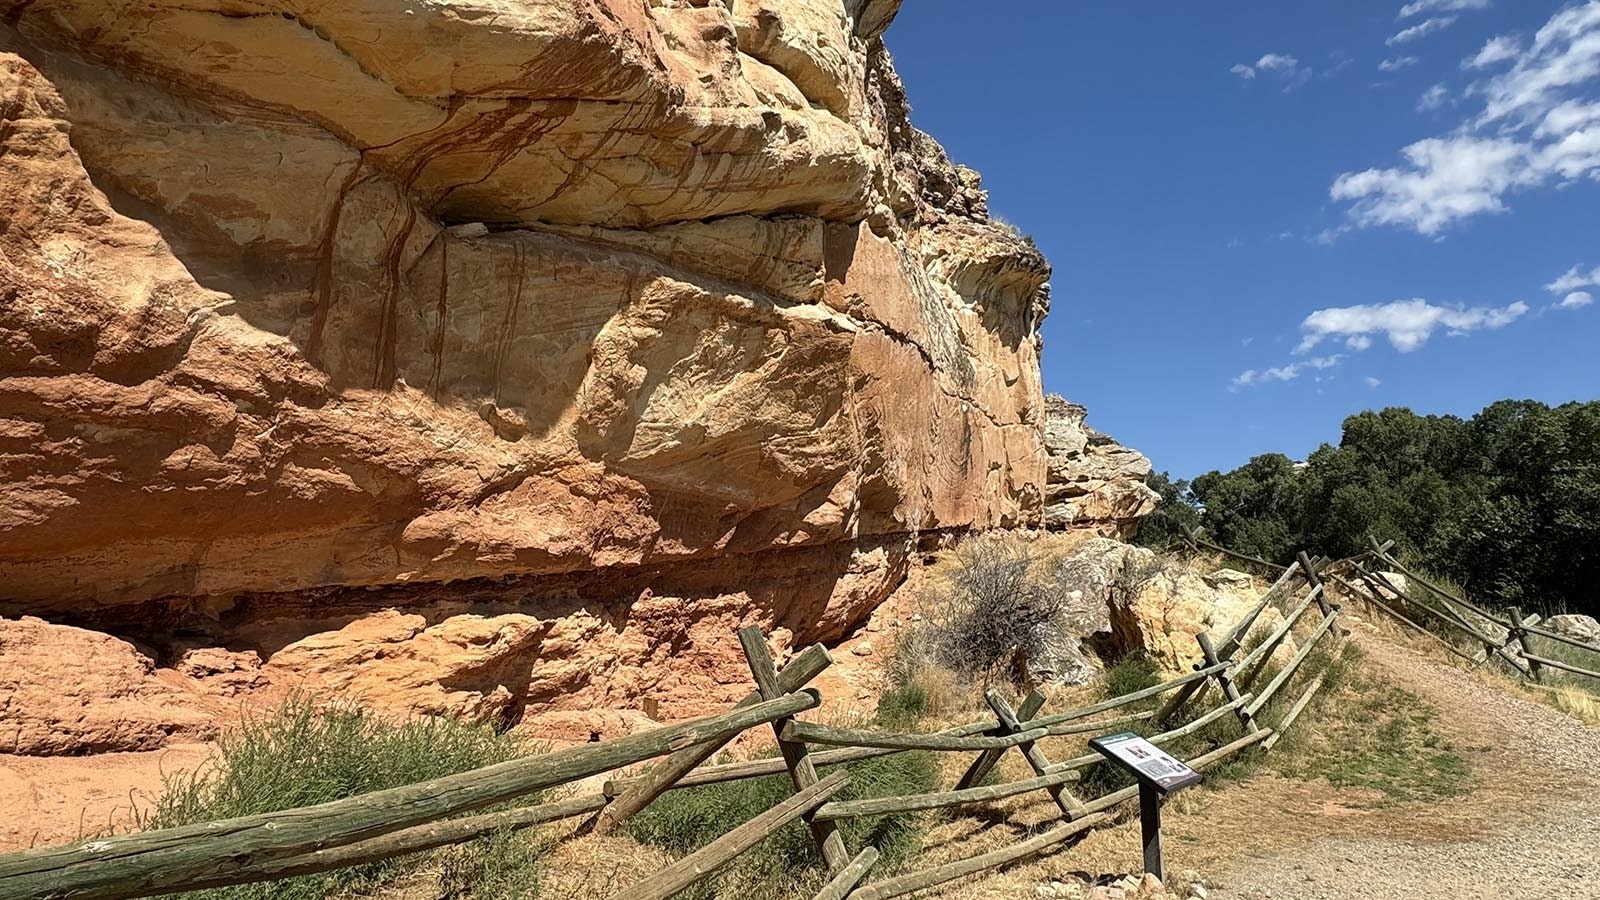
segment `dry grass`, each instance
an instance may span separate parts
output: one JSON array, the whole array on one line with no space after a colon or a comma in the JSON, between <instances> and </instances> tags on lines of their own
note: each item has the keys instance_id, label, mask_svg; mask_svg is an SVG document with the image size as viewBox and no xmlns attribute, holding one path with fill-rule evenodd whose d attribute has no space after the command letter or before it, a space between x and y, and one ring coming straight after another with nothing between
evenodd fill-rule
<instances>
[{"instance_id":1,"label":"dry grass","mask_svg":"<svg viewBox=\"0 0 1600 900\"><path fill-rule=\"evenodd\" d=\"M1435 719L1414 696L1344 659L1352 674L1334 679L1269 757L1247 752L1245 761L1213 775L1204 785L1178 795L1167 807L1169 870L1210 872L1230 866L1243 846L1257 853L1311 843L1327 835L1354 835L1373 828L1430 839L1473 836L1489 826L1483 808L1407 774L1396 762L1421 755L1432 774L1469 783L1459 760L1482 752L1438 731ZM1093 879L1137 870L1140 856L1137 817L1125 804L1111 824L1047 855L942 888L937 896L961 900L1033 896L1033 886L1053 878ZM912 853L900 867L923 869L1009 845L1059 822L1059 811L1041 791L1025 796L928 815ZM545 863L548 885L540 896L586 900L614 893L666 861L621 838L605 843L582 842L560 850ZM928 730L971 718L971 696L954 687L948 673L931 672L910 680L915 689L885 697L884 722L901 722L896 730ZM1049 709L1066 709L1144 684L1150 675L1132 664L1091 685L1056 692ZM726 878L716 896L802 896L817 885L815 872L779 879ZM1088 734L1048 739L1040 744L1051 759L1060 760L1086 752ZM1239 727L1230 716L1181 752L1190 756L1235 735ZM937 784L953 784L970 762L972 753L939 754ZM1019 753L1009 751L998 768L997 781L1017 780L1034 774ZM1334 660L1321 660L1290 686L1264 715L1269 724L1296 695L1305 677ZM1112 787L1076 785L1071 788L1085 798ZM587 872L582 890L572 887L578 860Z\"/></svg>"},{"instance_id":2,"label":"dry grass","mask_svg":"<svg viewBox=\"0 0 1600 900\"><path fill-rule=\"evenodd\" d=\"M1545 688L1534 686L1530 693L1535 697L1562 712L1588 724L1600 726L1600 699L1593 691L1575 684L1562 684L1557 686Z\"/></svg>"},{"instance_id":3,"label":"dry grass","mask_svg":"<svg viewBox=\"0 0 1600 900\"><path fill-rule=\"evenodd\" d=\"M168 828L318 804L403 785L414 784L543 751L485 727L434 718L392 720L348 704L322 705L298 694L269 716L244 720L221 736L211 765L167 777L164 792L140 819L142 829ZM192 900L302 900L395 890L409 897L457 897L470 884L472 897L488 900L526 896L538 888L542 847L528 834L507 831L430 853L412 854L362 865L273 882L237 885L183 894ZM542 798L536 793L507 805L536 804Z\"/></svg>"},{"instance_id":4,"label":"dry grass","mask_svg":"<svg viewBox=\"0 0 1600 900\"><path fill-rule=\"evenodd\" d=\"M651 876L672 862L674 856L664 851L643 845L630 838L622 836L586 836L558 843L545 860L543 880L539 887L538 900L607 900L620 896L626 888Z\"/></svg>"}]
</instances>

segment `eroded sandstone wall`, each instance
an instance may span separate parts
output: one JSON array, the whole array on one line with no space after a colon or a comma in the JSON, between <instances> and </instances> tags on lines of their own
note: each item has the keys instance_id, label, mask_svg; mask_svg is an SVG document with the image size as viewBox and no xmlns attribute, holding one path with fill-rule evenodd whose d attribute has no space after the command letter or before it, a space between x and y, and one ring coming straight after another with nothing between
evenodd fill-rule
<instances>
[{"instance_id":1,"label":"eroded sandstone wall","mask_svg":"<svg viewBox=\"0 0 1600 900\"><path fill-rule=\"evenodd\" d=\"M908 575L921 543L964 530L1039 523L1044 509L1045 460L1037 330L1048 305L1048 265L1030 244L989 222L979 181L909 124L904 94L880 39L896 0L0 0L0 612L117 633L163 667L219 645L268 670L371 616L412 616L400 644L451 635L469 662L418 667L399 706L503 711L637 703L662 659L682 659L679 697L717 701L719 642L741 621L762 621L801 641L841 636ZM356 652L336 673L310 662L276 681L343 685L378 670ZM387 656L449 657L414 643ZM570 675L541 679L560 658Z\"/></svg>"},{"instance_id":2,"label":"eroded sandstone wall","mask_svg":"<svg viewBox=\"0 0 1600 900\"><path fill-rule=\"evenodd\" d=\"M1154 470L1149 458L1086 424L1087 409L1055 393L1044 396L1044 440L1047 462L1045 526L1053 530L1084 530L1131 540L1142 520L1158 511L1160 495L1146 483Z\"/></svg>"}]
</instances>

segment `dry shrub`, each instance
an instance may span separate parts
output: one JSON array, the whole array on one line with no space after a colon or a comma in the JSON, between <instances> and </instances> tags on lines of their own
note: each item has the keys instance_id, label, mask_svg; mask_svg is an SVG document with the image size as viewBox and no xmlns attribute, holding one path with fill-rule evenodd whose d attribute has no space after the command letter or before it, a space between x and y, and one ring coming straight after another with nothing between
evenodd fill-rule
<instances>
[{"instance_id":1,"label":"dry shrub","mask_svg":"<svg viewBox=\"0 0 1600 900\"><path fill-rule=\"evenodd\" d=\"M957 549L945 583L924 596L924 620L901 640L895 674L904 685L914 672L940 668L965 679L983 682L1003 678L1020 683L1026 675L1029 660L1045 655L1052 627L1063 610L1061 595L1047 579L1039 577L1036 552L1030 543L1002 535L983 535L967 539Z\"/></svg>"}]
</instances>

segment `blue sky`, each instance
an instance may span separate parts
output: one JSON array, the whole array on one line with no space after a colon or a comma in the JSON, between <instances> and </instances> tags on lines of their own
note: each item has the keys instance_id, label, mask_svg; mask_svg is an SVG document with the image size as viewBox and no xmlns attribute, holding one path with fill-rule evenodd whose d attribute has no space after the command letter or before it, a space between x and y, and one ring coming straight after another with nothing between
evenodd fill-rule
<instances>
[{"instance_id":1,"label":"blue sky","mask_svg":"<svg viewBox=\"0 0 1600 900\"><path fill-rule=\"evenodd\" d=\"M1404 405L1420 412L1468 414L1497 399L1588 400L1600 397L1600 261L1600 0L1236 0L1144 2L1048 0L974 7L969 0L908 0L886 38L913 102L913 122L942 141L955 160L982 171L993 212L1032 234L1054 264L1054 308L1044 330L1045 387L1089 406L1091 422L1184 478L1276 450L1298 458L1338 436L1341 419L1362 409Z\"/></svg>"}]
</instances>

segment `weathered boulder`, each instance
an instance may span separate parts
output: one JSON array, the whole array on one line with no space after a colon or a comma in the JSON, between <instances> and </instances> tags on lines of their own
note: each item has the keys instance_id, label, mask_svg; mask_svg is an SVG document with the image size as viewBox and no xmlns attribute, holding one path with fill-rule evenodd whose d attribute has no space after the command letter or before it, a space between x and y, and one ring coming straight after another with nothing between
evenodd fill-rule
<instances>
[{"instance_id":1,"label":"weathered boulder","mask_svg":"<svg viewBox=\"0 0 1600 900\"><path fill-rule=\"evenodd\" d=\"M1204 660L1195 637L1207 631L1219 642L1258 604L1265 591L1248 576L1232 570L1203 575L1180 564L1168 564L1153 570L1113 614L1124 626L1124 640L1146 653L1167 676L1182 674ZM1251 636L1268 634L1283 624L1283 614L1270 606L1259 616L1244 640L1248 643ZM1293 639L1286 639L1282 646L1293 653Z\"/></svg>"},{"instance_id":2,"label":"weathered boulder","mask_svg":"<svg viewBox=\"0 0 1600 900\"><path fill-rule=\"evenodd\" d=\"M1105 662L1137 651L1147 655L1167 675L1183 674L1202 658L1195 636L1208 631L1218 638L1233 627L1258 604L1266 589L1247 574L1227 569L1204 575L1178 562L1159 558L1154 552L1106 538L1094 538L1058 563L1054 575L1068 602L1060 633L1051 643L1056 650L1052 664L1062 681L1080 681ZM1263 635L1283 624L1283 614L1270 607L1262 613L1248 634Z\"/></svg>"},{"instance_id":3,"label":"weathered boulder","mask_svg":"<svg viewBox=\"0 0 1600 900\"><path fill-rule=\"evenodd\" d=\"M1156 511L1161 497L1145 483L1153 468L1146 457L1085 424L1086 408L1053 393L1045 397L1045 441L1047 469L1045 524L1050 529L1091 529L1108 536L1131 538L1140 520Z\"/></svg>"},{"instance_id":4,"label":"weathered boulder","mask_svg":"<svg viewBox=\"0 0 1600 900\"><path fill-rule=\"evenodd\" d=\"M491 714L636 703L651 686L602 673L670 664L704 710L740 690L713 689L737 624L756 620L795 640L843 635L903 579L924 536L1039 522L1045 493L1038 327L1048 305L1048 264L1028 242L989 221L980 181L909 124L906 96L879 37L898 7L894 0L743 0L739 2L291 0L0 0L0 428L0 615L37 615L140 639L172 659L221 646L255 656L188 660L223 695L306 677L338 689L389 695L399 707ZM634 606L651 590L680 607L653 632ZM557 634L573 647L564 674L531 673ZM395 653L378 664L353 644L370 639Z\"/></svg>"},{"instance_id":5,"label":"weathered boulder","mask_svg":"<svg viewBox=\"0 0 1600 900\"><path fill-rule=\"evenodd\" d=\"M1107 538L1095 537L1055 564L1052 575L1062 599L1062 612L1047 641L1048 653L1034 663L1036 676L1045 681L1074 685L1086 681L1102 668L1105 661L1127 652L1117 634L1112 615L1116 595L1130 573L1140 573L1154 565L1155 555L1152 551Z\"/></svg>"},{"instance_id":6,"label":"weathered boulder","mask_svg":"<svg viewBox=\"0 0 1600 900\"><path fill-rule=\"evenodd\" d=\"M1397 601L1402 599L1400 594L1410 594L1409 579L1404 574L1395 572L1375 572L1375 577L1365 583L1377 592L1382 599L1390 601Z\"/></svg>"},{"instance_id":7,"label":"weathered boulder","mask_svg":"<svg viewBox=\"0 0 1600 900\"><path fill-rule=\"evenodd\" d=\"M1600 647L1600 621L1587 615L1571 614L1563 614L1549 617L1542 623L1543 627L1560 634Z\"/></svg>"},{"instance_id":8,"label":"weathered boulder","mask_svg":"<svg viewBox=\"0 0 1600 900\"><path fill-rule=\"evenodd\" d=\"M202 739L214 734L214 718L218 710L174 672L157 668L152 659L129 643L100 633L28 618L0 620L0 753L50 755L149 750L164 746L170 738Z\"/></svg>"}]
</instances>

